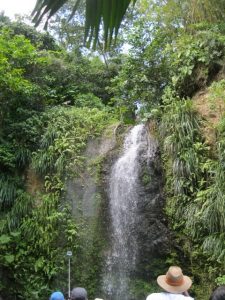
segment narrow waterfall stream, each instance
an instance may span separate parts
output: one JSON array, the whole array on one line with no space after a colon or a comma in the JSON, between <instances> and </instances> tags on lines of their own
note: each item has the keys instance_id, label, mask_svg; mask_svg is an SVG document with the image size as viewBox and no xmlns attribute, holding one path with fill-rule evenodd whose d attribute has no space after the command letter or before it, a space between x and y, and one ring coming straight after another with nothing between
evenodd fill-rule
<instances>
[{"instance_id":1,"label":"narrow waterfall stream","mask_svg":"<svg viewBox=\"0 0 225 300\"><path fill-rule=\"evenodd\" d=\"M142 124L132 128L125 138L123 153L117 160L112 167L109 181L109 192L111 227L111 248L108 253L106 260L105 274L104 276L103 289L107 300L129 300L133 299L130 293L129 281L135 274L140 253L139 230L136 229L140 226L140 202L143 200L142 185L140 181L140 171L142 167L140 158L145 156L146 160L153 158L155 154L157 147L155 140L150 138L145 126Z\"/></svg>"}]
</instances>

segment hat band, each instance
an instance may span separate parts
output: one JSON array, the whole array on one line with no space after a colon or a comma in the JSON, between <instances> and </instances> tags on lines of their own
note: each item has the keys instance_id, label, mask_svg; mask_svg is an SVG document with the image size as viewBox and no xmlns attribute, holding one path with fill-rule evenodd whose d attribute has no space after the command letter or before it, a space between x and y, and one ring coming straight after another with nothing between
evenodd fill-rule
<instances>
[{"instance_id":1,"label":"hat band","mask_svg":"<svg viewBox=\"0 0 225 300\"><path fill-rule=\"evenodd\" d=\"M182 276L180 279L175 280L170 278L166 276L166 280L165 280L168 285L175 286L181 286L184 282L184 280Z\"/></svg>"}]
</instances>

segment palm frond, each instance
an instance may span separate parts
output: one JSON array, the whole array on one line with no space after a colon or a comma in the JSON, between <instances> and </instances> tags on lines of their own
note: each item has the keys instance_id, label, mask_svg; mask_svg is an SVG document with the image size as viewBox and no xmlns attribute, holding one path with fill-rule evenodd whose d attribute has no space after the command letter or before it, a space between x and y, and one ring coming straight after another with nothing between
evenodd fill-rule
<instances>
[{"instance_id":1,"label":"palm frond","mask_svg":"<svg viewBox=\"0 0 225 300\"><path fill-rule=\"evenodd\" d=\"M115 37L117 36L120 25L128 7L132 1L134 5L137 0L86 0L86 13L85 32L84 36L86 41L90 44L92 40L95 48L98 38L101 24L103 21L104 39L106 46L111 44L113 35ZM33 21L37 27L46 15L47 19L45 23L45 28L47 28L48 20L69 0L37 0L36 5L32 13ZM79 5L81 1L77 0L74 5L70 18L71 19L76 12Z\"/></svg>"},{"instance_id":2,"label":"palm frond","mask_svg":"<svg viewBox=\"0 0 225 300\"><path fill-rule=\"evenodd\" d=\"M1 176L0 179L0 209L7 208L11 206L14 202L16 197L16 186L14 182L8 177Z\"/></svg>"},{"instance_id":3,"label":"palm frond","mask_svg":"<svg viewBox=\"0 0 225 300\"><path fill-rule=\"evenodd\" d=\"M25 192L20 191L19 189L18 194L18 195L14 204L12 208L6 215L6 217L2 220L0 228L0 233L4 232L5 231L9 232L14 230L19 227L21 223L23 218L32 210L33 206L33 200L31 196Z\"/></svg>"}]
</instances>

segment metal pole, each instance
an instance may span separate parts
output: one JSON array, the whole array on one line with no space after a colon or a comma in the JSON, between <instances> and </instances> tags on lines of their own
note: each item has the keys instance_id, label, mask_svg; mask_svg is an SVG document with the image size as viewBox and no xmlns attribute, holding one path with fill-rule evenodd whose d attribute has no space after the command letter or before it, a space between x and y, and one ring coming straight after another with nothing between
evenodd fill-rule
<instances>
[{"instance_id":1,"label":"metal pole","mask_svg":"<svg viewBox=\"0 0 225 300\"><path fill-rule=\"evenodd\" d=\"M71 291L70 284L70 258L69 256L68 265L68 294L70 300L70 289Z\"/></svg>"},{"instance_id":2,"label":"metal pole","mask_svg":"<svg viewBox=\"0 0 225 300\"><path fill-rule=\"evenodd\" d=\"M67 251L66 255L68 256L68 299L70 299L70 294L71 296L70 292L71 288L70 283L71 285L71 275L70 277L71 273L71 269L70 260L72 256L72 251Z\"/></svg>"}]
</instances>

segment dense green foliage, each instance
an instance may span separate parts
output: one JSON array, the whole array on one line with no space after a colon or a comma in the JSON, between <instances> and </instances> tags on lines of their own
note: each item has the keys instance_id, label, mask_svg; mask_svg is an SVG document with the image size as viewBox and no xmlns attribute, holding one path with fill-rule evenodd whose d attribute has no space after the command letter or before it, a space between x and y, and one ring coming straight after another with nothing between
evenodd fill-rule
<instances>
[{"instance_id":1,"label":"dense green foliage","mask_svg":"<svg viewBox=\"0 0 225 300\"><path fill-rule=\"evenodd\" d=\"M101 252L104 242L100 222L92 220L94 229L93 246L84 251L84 233L86 229L86 219L75 219L66 199L66 181L81 176L85 166L84 150L88 140L101 135L105 127L119 117L122 122L134 123L135 114L144 121L151 120L155 127L150 130L158 136L165 180L164 192L166 199L165 213L175 238L175 248L164 263L181 265L194 279L193 294L200 299L207 299L214 285L225 283L224 267L225 257L224 235L225 229L225 122L224 109L225 95L224 90L225 42L224 1L179 1L175 0L161 1L139 0L136 5L132 25L129 17L124 27L123 36L131 49L125 54L117 54L117 48L106 54L102 52L102 40L112 37L114 25L106 23L106 36L97 40L100 14L87 27L86 37L93 37L98 45L98 54L83 51L80 32L83 26L83 10L79 20L72 18L72 26L59 18L63 10L49 26L59 41L54 40L49 34L39 32L20 21L12 22L1 14L0 19L0 215L0 293L4 299L46 299L50 291L56 288L66 291L66 250L70 249L75 253L72 266L76 283L87 287L91 296L95 296L99 285L101 266ZM133 292L143 296L152 288L144 281L134 280ZM147 182L149 178L147 173L142 182ZM70 6L64 10L68 16ZM153 269L152 275L159 274Z\"/></svg>"},{"instance_id":2,"label":"dense green foliage","mask_svg":"<svg viewBox=\"0 0 225 300\"><path fill-rule=\"evenodd\" d=\"M224 233L224 173L224 128L220 125L224 123L224 116L218 126L218 140L212 152L212 148L207 144L202 136L200 120L190 100L181 100L178 98L174 98L167 94L166 100L171 103L165 105L165 112L162 119L161 132L163 140L163 157L165 165L167 202L166 211L174 230L178 233L178 243L183 246L184 251L189 258L193 276L203 285L208 276L211 280L208 293L213 286L215 278L219 277L224 275L223 271L225 259L224 254L223 231ZM204 292L199 291L197 285L194 288L199 298L204 298ZM199 277L199 266L201 266L203 273Z\"/></svg>"},{"instance_id":3,"label":"dense green foliage","mask_svg":"<svg viewBox=\"0 0 225 300\"><path fill-rule=\"evenodd\" d=\"M100 134L106 125L112 122L112 117L105 105L111 97L106 88L109 83L110 78L116 71L114 64L105 67L99 58L90 58L74 53L67 53L56 44L53 39L20 22L13 22L1 15L0 44L0 84L1 88L0 103L1 112L0 117L0 165L1 169L0 182L0 206L1 210L0 233L0 272L1 276L0 293L5 299L42 299L47 298L52 288L66 290L66 283L64 279L67 269L66 250L71 249L74 254L74 264L79 254L79 226L72 216L70 206L64 201L66 180L70 177L77 177L83 166L83 158L82 153L88 140ZM89 281L94 281L95 271ZM94 293L96 287L91 288Z\"/></svg>"},{"instance_id":4,"label":"dense green foliage","mask_svg":"<svg viewBox=\"0 0 225 300\"><path fill-rule=\"evenodd\" d=\"M27 192L17 189L8 181L2 180L1 196L2 206L8 212L1 221L1 264L5 273L4 281L11 280L13 284L8 292L9 296L16 295L26 299L31 296L35 299L46 297L50 287L54 285L53 279L59 278L59 274L66 273L65 254L67 249L72 249L76 258L78 244L76 240L77 234L77 226L71 217L69 208L62 204L65 179L71 176L78 176L82 167L83 159L81 153L88 139L99 134L107 123L111 122L108 112L85 108L59 108L51 110L47 110L38 117L38 126L31 128L40 135L36 151L32 153L32 168L45 179L39 182L41 187L38 194L30 196ZM65 288L64 284L60 283L60 288ZM4 284L2 288L4 296ZM34 183L31 178L31 185ZM43 123L46 127L44 130Z\"/></svg>"}]
</instances>

